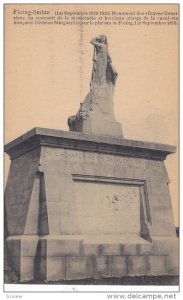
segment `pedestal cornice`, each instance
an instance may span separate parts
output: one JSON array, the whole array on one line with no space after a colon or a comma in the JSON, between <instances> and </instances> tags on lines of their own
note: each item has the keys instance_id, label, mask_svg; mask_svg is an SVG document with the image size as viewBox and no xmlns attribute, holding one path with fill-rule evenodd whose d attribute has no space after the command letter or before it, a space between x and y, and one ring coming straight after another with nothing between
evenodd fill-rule
<instances>
[{"instance_id":1,"label":"pedestal cornice","mask_svg":"<svg viewBox=\"0 0 183 300\"><path fill-rule=\"evenodd\" d=\"M11 160L26 153L34 149L42 146L71 149L83 151L93 151L101 153L107 153L109 154L143 158L149 159L162 160L166 159L166 155L172 154L176 152L176 148L175 146L156 143L125 139L114 138L107 136L101 136L91 135L75 132L70 132L59 130L43 128L35 127L26 133L20 136L14 140L5 145L5 151L10 157Z\"/></svg>"}]
</instances>

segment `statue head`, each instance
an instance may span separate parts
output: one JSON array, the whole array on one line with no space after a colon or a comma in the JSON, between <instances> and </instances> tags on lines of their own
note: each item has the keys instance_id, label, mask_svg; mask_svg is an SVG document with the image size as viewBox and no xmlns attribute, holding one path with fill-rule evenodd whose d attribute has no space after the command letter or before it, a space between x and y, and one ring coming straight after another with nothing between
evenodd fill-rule
<instances>
[{"instance_id":1,"label":"statue head","mask_svg":"<svg viewBox=\"0 0 183 300\"><path fill-rule=\"evenodd\" d=\"M106 36L102 34L101 36L100 34L100 42L106 44L107 44L107 37Z\"/></svg>"}]
</instances>

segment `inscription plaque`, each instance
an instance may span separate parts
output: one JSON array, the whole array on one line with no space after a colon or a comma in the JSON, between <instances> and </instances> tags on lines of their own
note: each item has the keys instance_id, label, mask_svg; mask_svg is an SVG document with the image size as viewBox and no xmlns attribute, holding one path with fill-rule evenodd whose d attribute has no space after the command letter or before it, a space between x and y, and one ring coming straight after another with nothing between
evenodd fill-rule
<instances>
[{"instance_id":1,"label":"inscription plaque","mask_svg":"<svg viewBox=\"0 0 183 300\"><path fill-rule=\"evenodd\" d=\"M79 182L75 182L76 211L77 217L82 234L132 234L139 235L140 231L140 186L110 184L91 182L81 182L77 181Z\"/></svg>"},{"instance_id":2,"label":"inscription plaque","mask_svg":"<svg viewBox=\"0 0 183 300\"><path fill-rule=\"evenodd\" d=\"M116 155L87 152L75 150L61 149L51 149L51 151L48 147L44 152L42 157L43 161L44 159L49 160L56 160L76 162L81 161L81 162L85 161L87 163L97 163L103 162L109 164L120 164L121 166L133 168L145 168L143 169L150 168L154 168L160 171L162 171L162 166L160 161L136 158L125 157Z\"/></svg>"}]
</instances>

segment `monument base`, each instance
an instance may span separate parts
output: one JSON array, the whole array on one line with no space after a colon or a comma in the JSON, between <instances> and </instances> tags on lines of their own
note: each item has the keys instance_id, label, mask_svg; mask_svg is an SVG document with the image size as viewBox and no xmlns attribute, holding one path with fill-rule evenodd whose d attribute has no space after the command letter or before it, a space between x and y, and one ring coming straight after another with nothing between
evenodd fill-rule
<instances>
[{"instance_id":1,"label":"monument base","mask_svg":"<svg viewBox=\"0 0 183 300\"><path fill-rule=\"evenodd\" d=\"M87 95L84 101L80 104L81 106L77 114L74 116L69 117L68 122L70 132L71 131L77 132L81 132L85 134L89 134L101 136L109 136L119 138L123 138L122 129L121 124L115 120L113 109L113 89L114 89L113 85L103 85L105 86L91 90Z\"/></svg>"},{"instance_id":2,"label":"monument base","mask_svg":"<svg viewBox=\"0 0 183 300\"><path fill-rule=\"evenodd\" d=\"M74 132L68 132L40 128L36 128L6 145L5 150L12 160L5 193L5 200L7 261L19 282L47 280L54 281L93 278L104 278L130 276L143 276L178 275L178 241L173 221L170 197L168 187L169 181L164 162L167 155L175 152L175 147L166 145L106 137L95 136Z\"/></svg>"},{"instance_id":3,"label":"monument base","mask_svg":"<svg viewBox=\"0 0 183 300\"><path fill-rule=\"evenodd\" d=\"M9 237L7 241L8 248L11 253L12 268L15 272L21 282L30 281L56 281L80 279L99 279L112 277L135 276L149 276L172 275L177 275L178 271L178 260L175 264L175 257L178 251L178 242L177 238L167 238L155 239L150 243L142 239L141 240L136 237L108 236L109 237L95 236L87 237L75 235L70 235L56 236L52 235L46 236L25 236ZM170 249L173 250L170 254Z\"/></svg>"},{"instance_id":4,"label":"monument base","mask_svg":"<svg viewBox=\"0 0 183 300\"><path fill-rule=\"evenodd\" d=\"M81 132L85 133L86 134L95 134L103 136L109 136L118 138L122 138L123 137L121 125L119 122L115 121L102 120L99 118L89 118L84 120L82 119L75 120L71 126L70 124L70 131Z\"/></svg>"}]
</instances>

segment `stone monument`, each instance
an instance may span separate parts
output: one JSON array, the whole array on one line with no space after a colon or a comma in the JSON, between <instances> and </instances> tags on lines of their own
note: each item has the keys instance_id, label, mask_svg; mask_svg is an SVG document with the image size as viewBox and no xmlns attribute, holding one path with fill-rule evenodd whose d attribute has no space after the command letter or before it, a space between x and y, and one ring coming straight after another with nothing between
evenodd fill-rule
<instances>
[{"instance_id":1,"label":"stone monument","mask_svg":"<svg viewBox=\"0 0 183 300\"><path fill-rule=\"evenodd\" d=\"M94 46L93 69L89 92L76 115L68 119L70 132L41 128L34 128L5 146L5 151L11 159L11 164L5 192L5 202L6 256L8 264L18 281L24 282L45 280L50 281L56 281L91 278L95 279L108 277L178 275L178 241L173 220L171 202L168 186L169 180L164 161L167 155L175 153L175 146L124 139L122 133L121 125L115 120L113 109L113 95L117 73L112 65L108 51L107 38L102 35L90 41Z\"/></svg>"}]
</instances>

